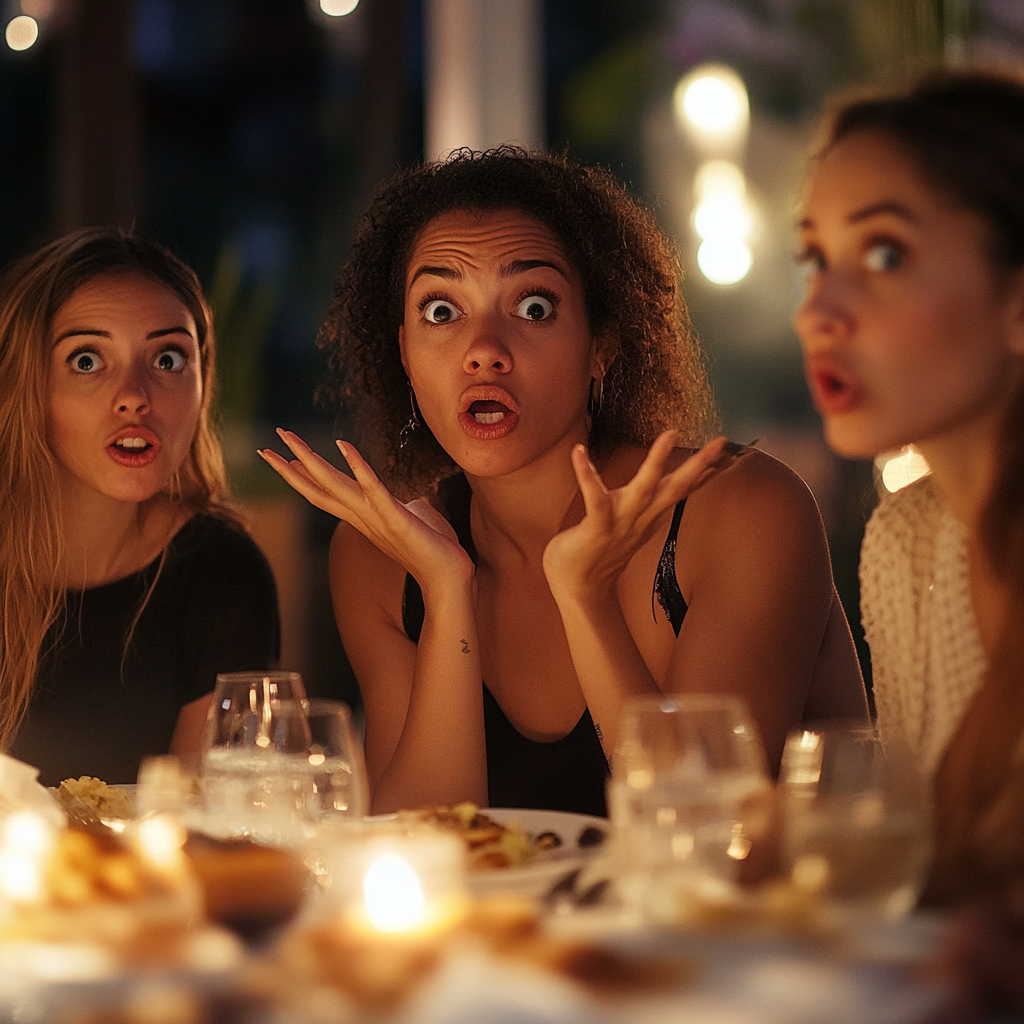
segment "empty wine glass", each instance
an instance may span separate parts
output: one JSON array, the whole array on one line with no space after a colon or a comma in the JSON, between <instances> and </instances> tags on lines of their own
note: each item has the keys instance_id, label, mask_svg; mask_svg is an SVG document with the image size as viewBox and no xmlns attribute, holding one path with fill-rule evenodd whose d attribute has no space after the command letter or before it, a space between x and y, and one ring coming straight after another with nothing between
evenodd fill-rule
<instances>
[{"instance_id":1,"label":"empty wine glass","mask_svg":"<svg viewBox=\"0 0 1024 1024\"><path fill-rule=\"evenodd\" d=\"M280 671L255 671L218 674L209 710L202 748L204 755L212 750L235 747L267 747L270 721L274 704L286 700L306 700L306 692L300 675L296 672Z\"/></svg>"},{"instance_id":2,"label":"empty wine glass","mask_svg":"<svg viewBox=\"0 0 1024 1024\"><path fill-rule=\"evenodd\" d=\"M784 856L795 886L822 894L837 911L852 917L876 916L896 918L910 911L916 902L930 857L930 819L926 787L907 753L898 747L883 748L876 731L859 724L829 723L793 731L786 742L780 778L784 819Z\"/></svg>"},{"instance_id":3,"label":"empty wine glass","mask_svg":"<svg viewBox=\"0 0 1024 1024\"><path fill-rule=\"evenodd\" d=\"M609 808L622 875L620 887L626 900L647 917L675 920L687 915L686 905L697 899L730 891L740 862L749 854L754 837L767 827L769 783L760 739L742 701L732 695L684 695L629 698L625 703L609 789Z\"/></svg>"}]
</instances>

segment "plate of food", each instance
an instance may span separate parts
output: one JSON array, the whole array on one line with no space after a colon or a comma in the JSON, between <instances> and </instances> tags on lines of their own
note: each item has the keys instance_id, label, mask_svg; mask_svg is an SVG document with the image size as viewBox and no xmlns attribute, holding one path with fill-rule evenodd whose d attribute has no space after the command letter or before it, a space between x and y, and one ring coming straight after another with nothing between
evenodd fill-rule
<instances>
[{"instance_id":1,"label":"plate of food","mask_svg":"<svg viewBox=\"0 0 1024 1024\"><path fill-rule=\"evenodd\" d=\"M428 825L455 832L466 844L470 889L477 893L513 892L524 895L541 895L557 880L603 851L611 827L607 819L569 812L510 808L478 808L475 804L467 803L453 807L400 812L397 819Z\"/></svg>"}]
</instances>

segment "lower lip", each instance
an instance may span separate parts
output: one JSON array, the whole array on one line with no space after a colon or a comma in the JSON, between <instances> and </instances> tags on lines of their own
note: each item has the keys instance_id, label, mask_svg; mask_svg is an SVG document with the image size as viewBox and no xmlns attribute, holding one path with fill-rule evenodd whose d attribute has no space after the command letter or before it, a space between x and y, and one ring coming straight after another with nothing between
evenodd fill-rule
<instances>
[{"instance_id":1,"label":"lower lip","mask_svg":"<svg viewBox=\"0 0 1024 1024\"><path fill-rule=\"evenodd\" d=\"M830 374L819 371L811 374L810 378L813 403L818 412L823 416L836 415L851 411L860 401L860 388L848 382L843 382L840 387L835 386L836 378Z\"/></svg>"},{"instance_id":2,"label":"lower lip","mask_svg":"<svg viewBox=\"0 0 1024 1024\"><path fill-rule=\"evenodd\" d=\"M487 441L500 439L506 436L515 428L519 414L509 411L501 421L486 424L478 422L469 411L460 413L459 418L460 425L466 435L474 439Z\"/></svg>"},{"instance_id":3,"label":"lower lip","mask_svg":"<svg viewBox=\"0 0 1024 1024\"><path fill-rule=\"evenodd\" d=\"M109 455L115 463L128 468L142 468L152 464L158 453L158 448L155 444L143 449L130 450L114 445L108 445L107 450Z\"/></svg>"}]
</instances>

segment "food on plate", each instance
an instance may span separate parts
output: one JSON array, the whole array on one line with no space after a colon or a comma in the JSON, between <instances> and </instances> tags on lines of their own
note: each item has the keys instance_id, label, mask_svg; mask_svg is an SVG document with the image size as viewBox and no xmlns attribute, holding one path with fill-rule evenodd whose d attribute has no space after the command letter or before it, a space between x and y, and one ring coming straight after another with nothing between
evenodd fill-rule
<instances>
[{"instance_id":1,"label":"food on plate","mask_svg":"<svg viewBox=\"0 0 1024 1024\"><path fill-rule=\"evenodd\" d=\"M65 811L73 817L82 810L77 803L82 804L100 820L130 818L132 811L131 802L127 791L122 788L111 786L97 778L83 776L78 779L65 779L55 792L57 800Z\"/></svg>"},{"instance_id":2,"label":"food on plate","mask_svg":"<svg viewBox=\"0 0 1024 1024\"><path fill-rule=\"evenodd\" d=\"M570 848L558 832L548 830L535 834L528 832L514 816L502 823L470 801L450 807L438 807L399 811L398 823L408 825L428 825L456 833L465 841L468 856L467 865L470 871L483 871L516 867L530 863L540 855ZM607 835L604 829L588 825L578 835L576 845L581 849L593 848L602 843Z\"/></svg>"},{"instance_id":3,"label":"food on plate","mask_svg":"<svg viewBox=\"0 0 1024 1024\"><path fill-rule=\"evenodd\" d=\"M470 871L500 869L523 865L535 857L539 849L534 838L513 819L506 825L495 820L473 803L467 802L451 807L438 807L399 812L398 822L408 824L424 824L456 833L465 842L467 853L467 866Z\"/></svg>"}]
</instances>

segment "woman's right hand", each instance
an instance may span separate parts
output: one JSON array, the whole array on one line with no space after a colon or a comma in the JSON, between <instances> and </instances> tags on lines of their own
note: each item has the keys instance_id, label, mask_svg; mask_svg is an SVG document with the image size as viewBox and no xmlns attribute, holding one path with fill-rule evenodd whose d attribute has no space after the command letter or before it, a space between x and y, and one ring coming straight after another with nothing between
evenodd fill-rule
<instances>
[{"instance_id":1,"label":"woman's right hand","mask_svg":"<svg viewBox=\"0 0 1024 1024\"><path fill-rule=\"evenodd\" d=\"M450 523L424 498L403 505L392 495L353 446L339 439L337 444L353 473L352 479L337 469L316 453L295 433L278 428L277 433L296 457L288 461L270 449L257 452L291 486L313 504L353 526L385 555L400 565L424 587L454 574L460 582L472 579L475 566L460 544Z\"/></svg>"}]
</instances>

